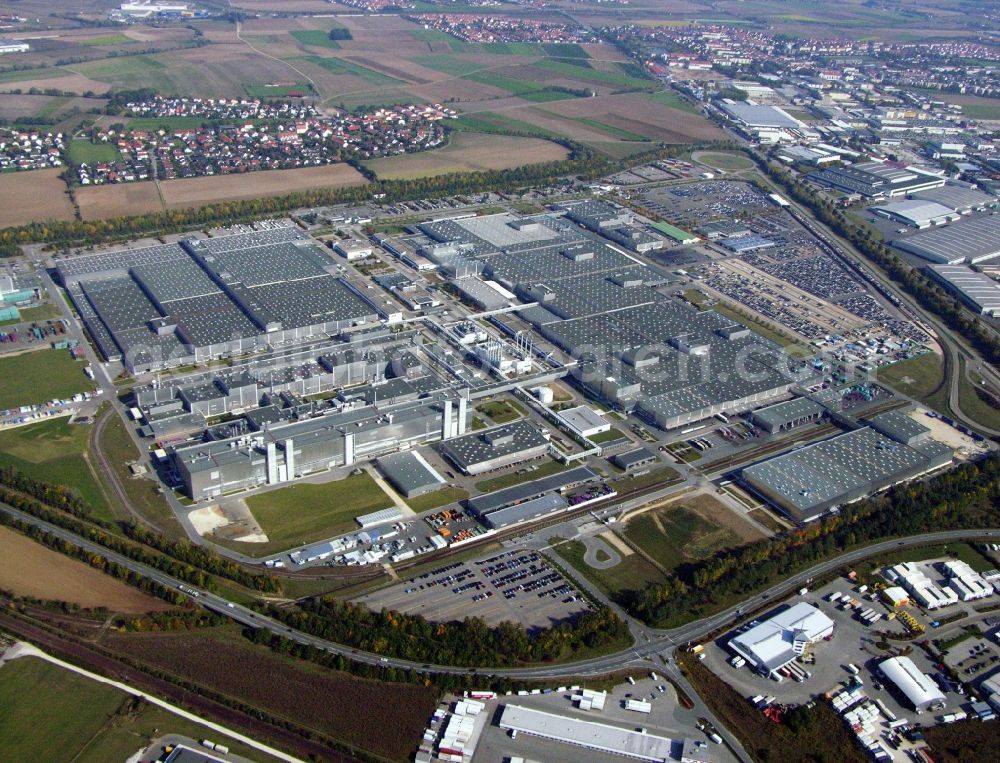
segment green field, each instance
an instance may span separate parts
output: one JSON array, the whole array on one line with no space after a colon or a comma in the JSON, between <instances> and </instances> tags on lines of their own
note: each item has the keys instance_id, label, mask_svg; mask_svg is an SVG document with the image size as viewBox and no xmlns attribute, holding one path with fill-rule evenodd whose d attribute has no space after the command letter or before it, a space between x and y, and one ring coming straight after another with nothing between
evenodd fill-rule
<instances>
[{"instance_id":1,"label":"green field","mask_svg":"<svg viewBox=\"0 0 1000 763\"><path fill-rule=\"evenodd\" d=\"M130 117L125 120L127 127L133 130L158 130L165 127L169 131L200 128L206 121L203 117L193 116L173 116L169 117Z\"/></svg>"},{"instance_id":2,"label":"green field","mask_svg":"<svg viewBox=\"0 0 1000 763\"><path fill-rule=\"evenodd\" d=\"M63 417L11 429L0 432L0 466L12 466L31 478L49 483L67 486L94 509L94 515L110 521L114 519L108 507L100 486L85 459L91 430L89 426L68 424L68 418Z\"/></svg>"},{"instance_id":3,"label":"green field","mask_svg":"<svg viewBox=\"0 0 1000 763\"><path fill-rule=\"evenodd\" d=\"M553 542L553 547L558 555L607 594L625 590L637 590L649 585L663 582L664 576L658 569L642 556L634 553L628 556L623 556L620 563L607 569L596 569L587 564L584 560L586 548L582 542L581 541Z\"/></svg>"},{"instance_id":4,"label":"green field","mask_svg":"<svg viewBox=\"0 0 1000 763\"><path fill-rule=\"evenodd\" d=\"M452 487L444 487L444 488L410 499L405 499L407 504L415 512L419 513L433 509L463 500L469 496L468 492L460 488Z\"/></svg>"},{"instance_id":5,"label":"green field","mask_svg":"<svg viewBox=\"0 0 1000 763\"><path fill-rule=\"evenodd\" d=\"M19 308L20 318L6 321L0 322L0 326L6 325L10 325L23 322L27 323L57 318L62 315L59 307L51 303L46 303L33 307Z\"/></svg>"},{"instance_id":6,"label":"green field","mask_svg":"<svg viewBox=\"0 0 1000 763\"><path fill-rule=\"evenodd\" d=\"M95 37L80 41L82 44L90 46L109 46L129 44L133 44L137 41L121 33L113 34Z\"/></svg>"},{"instance_id":7,"label":"green field","mask_svg":"<svg viewBox=\"0 0 1000 763\"><path fill-rule=\"evenodd\" d=\"M962 104L962 114L974 120L1000 120L1000 101L993 104Z\"/></svg>"},{"instance_id":8,"label":"green field","mask_svg":"<svg viewBox=\"0 0 1000 763\"><path fill-rule=\"evenodd\" d=\"M971 380L966 378L966 363L962 358L959 391L959 406L964 414L976 422L993 429L1000 429L1000 409L991 405L991 399L984 391L981 398L976 386L981 386L981 377L973 371L969 374Z\"/></svg>"},{"instance_id":9,"label":"green field","mask_svg":"<svg viewBox=\"0 0 1000 763\"><path fill-rule=\"evenodd\" d=\"M431 54L413 59L417 64L456 77L462 77L484 69L483 65L478 62L460 59L455 56L444 54ZM423 30L427 32L436 30Z\"/></svg>"},{"instance_id":10,"label":"green field","mask_svg":"<svg viewBox=\"0 0 1000 763\"><path fill-rule=\"evenodd\" d=\"M120 153L115 145L108 143L94 143L87 139L77 138L69 143L68 154L70 161L76 164L88 164L114 161L120 158Z\"/></svg>"},{"instance_id":11,"label":"green field","mask_svg":"<svg viewBox=\"0 0 1000 763\"><path fill-rule=\"evenodd\" d=\"M355 517L392 506L392 501L367 472L340 480L319 484L301 483L256 495L247 499L246 503L270 540L265 544L247 544L248 553L263 555L332 537L356 528Z\"/></svg>"},{"instance_id":12,"label":"green field","mask_svg":"<svg viewBox=\"0 0 1000 763\"><path fill-rule=\"evenodd\" d=\"M195 723L131 697L114 688L91 680L36 658L24 657L5 664L0 670L0 745L5 760L38 763L105 763L124 760L150 744L153 739L167 733L177 733L199 740L208 735L227 744L233 753L266 762L273 759Z\"/></svg>"},{"instance_id":13,"label":"green field","mask_svg":"<svg viewBox=\"0 0 1000 763\"><path fill-rule=\"evenodd\" d=\"M603 123L596 119L583 117L576 117L573 121L589 126L599 131L624 141L639 142L650 142L650 139L642 135L627 130Z\"/></svg>"},{"instance_id":14,"label":"green field","mask_svg":"<svg viewBox=\"0 0 1000 763\"><path fill-rule=\"evenodd\" d=\"M518 470L512 473L488 479L475 483L476 490L483 493L490 492L514 485L552 475L566 470L568 466L552 460L540 462L536 469L522 473Z\"/></svg>"},{"instance_id":15,"label":"green field","mask_svg":"<svg viewBox=\"0 0 1000 763\"><path fill-rule=\"evenodd\" d=\"M546 59L533 65L556 75L586 82L626 88L647 88L653 84L651 80L634 76L617 64L612 70L595 69L589 66L580 66L587 61L572 63L567 60Z\"/></svg>"},{"instance_id":16,"label":"green field","mask_svg":"<svg viewBox=\"0 0 1000 763\"><path fill-rule=\"evenodd\" d=\"M492 112L481 112L476 114L464 115L449 121L448 125L452 130L464 132L495 133L507 133L512 132L529 136L551 139L563 138L561 134L529 123Z\"/></svg>"},{"instance_id":17,"label":"green field","mask_svg":"<svg viewBox=\"0 0 1000 763\"><path fill-rule=\"evenodd\" d=\"M617 479L612 483L612 487L620 494L625 494L661 484L671 482L677 479L679 475L675 470L669 467L663 466L652 470L646 473L632 477L628 476Z\"/></svg>"},{"instance_id":18,"label":"green field","mask_svg":"<svg viewBox=\"0 0 1000 763\"><path fill-rule=\"evenodd\" d=\"M330 39L328 32L320 30L294 30L290 32L291 36L301 44L332 49L338 49L341 47L337 41Z\"/></svg>"},{"instance_id":19,"label":"green field","mask_svg":"<svg viewBox=\"0 0 1000 763\"><path fill-rule=\"evenodd\" d=\"M43 403L52 399L66 399L79 392L93 389L93 384L84 373L85 363L73 360L68 350L51 350L47 349L28 352L0 359L0 379L4 380L0 388L0 410L26 405Z\"/></svg>"},{"instance_id":20,"label":"green field","mask_svg":"<svg viewBox=\"0 0 1000 763\"><path fill-rule=\"evenodd\" d=\"M725 547L739 544L740 540L731 530L718 527L684 506L649 511L628 522L624 532L626 539L642 550L666 569L673 569L686 560L702 559Z\"/></svg>"},{"instance_id":21,"label":"green field","mask_svg":"<svg viewBox=\"0 0 1000 763\"><path fill-rule=\"evenodd\" d=\"M54 67L46 67L44 68L0 72L0 84L13 83L21 81L38 80L47 79L64 76L68 73L65 69Z\"/></svg>"},{"instance_id":22,"label":"green field","mask_svg":"<svg viewBox=\"0 0 1000 763\"><path fill-rule=\"evenodd\" d=\"M248 96L255 98L283 98L295 94L303 95L311 93L311 86L307 83L294 83L290 85L273 86L265 84L247 84L243 87Z\"/></svg>"},{"instance_id":23,"label":"green field","mask_svg":"<svg viewBox=\"0 0 1000 763\"><path fill-rule=\"evenodd\" d=\"M598 444L612 441L624 437L623 433L619 430L613 427L605 432L603 432L588 438L593 442Z\"/></svg>"},{"instance_id":24,"label":"green field","mask_svg":"<svg viewBox=\"0 0 1000 763\"><path fill-rule=\"evenodd\" d=\"M679 94L672 90L668 90L651 94L647 97L651 100L666 106L691 113L696 114L700 113L698 109L683 98Z\"/></svg>"},{"instance_id":25,"label":"green field","mask_svg":"<svg viewBox=\"0 0 1000 763\"><path fill-rule=\"evenodd\" d=\"M401 80L366 67L341 59L316 56L308 56L289 60L296 61L304 61L318 66L335 75L350 75L362 78L375 85L406 84Z\"/></svg>"},{"instance_id":26,"label":"green field","mask_svg":"<svg viewBox=\"0 0 1000 763\"><path fill-rule=\"evenodd\" d=\"M171 77L166 64L149 56L137 55L110 58L75 64L66 68L90 78L108 83L114 89L150 87L164 93L180 90Z\"/></svg>"},{"instance_id":27,"label":"green field","mask_svg":"<svg viewBox=\"0 0 1000 763\"><path fill-rule=\"evenodd\" d=\"M512 401L504 400L494 400L481 404L475 408L476 411L487 416L496 424L502 424L511 422L520 418L526 415L526 411L520 406Z\"/></svg>"},{"instance_id":28,"label":"green field","mask_svg":"<svg viewBox=\"0 0 1000 763\"><path fill-rule=\"evenodd\" d=\"M708 152L699 154L698 161L723 171L736 171L749 169L753 169L755 165L752 161L743 154L716 152Z\"/></svg>"},{"instance_id":29,"label":"green field","mask_svg":"<svg viewBox=\"0 0 1000 763\"><path fill-rule=\"evenodd\" d=\"M879 369L877 373L877 379L882 382L915 399L921 399L929 395L937 389L943 378L943 365L941 357L935 353L931 352L908 360L901 361Z\"/></svg>"}]
</instances>

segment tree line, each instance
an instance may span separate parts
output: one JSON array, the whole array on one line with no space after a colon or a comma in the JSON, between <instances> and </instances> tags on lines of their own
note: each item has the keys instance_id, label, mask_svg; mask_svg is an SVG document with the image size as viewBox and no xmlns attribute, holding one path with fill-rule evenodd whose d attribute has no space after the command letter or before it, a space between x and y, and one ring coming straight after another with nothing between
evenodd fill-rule
<instances>
[{"instance_id":1,"label":"tree line","mask_svg":"<svg viewBox=\"0 0 1000 763\"><path fill-rule=\"evenodd\" d=\"M839 513L785 534L719 552L704 560L681 566L671 574L665 583L640 590L624 591L617 595L618 602L632 615L651 625L674 624L681 615L690 620L703 616L726 602L749 596L797 572L834 557L847 550L881 540L943 530L988 528L1000 525L1000 456L994 455L977 462L965 464L927 480L911 482L893 487L885 493L842 507Z\"/></svg>"},{"instance_id":2,"label":"tree line","mask_svg":"<svg viewBox=\"0 0 1000 763\"><path fill-rule=\"evenodd\" d=\"M461 621L432 622L422 616L387 610L375 611L363 606L329 597L317 597L303 603L297 611L270 606L268 614L294 628L334 642L381 654L411 661L466 666L508 666L534 662L549 662L590 649L611 645L631 643L627 624L606 607L586 612L574 618L547 628L530 631L516 623L504 622L492 628L479 617L468 617Z\"/></svg>"}]
</instances>

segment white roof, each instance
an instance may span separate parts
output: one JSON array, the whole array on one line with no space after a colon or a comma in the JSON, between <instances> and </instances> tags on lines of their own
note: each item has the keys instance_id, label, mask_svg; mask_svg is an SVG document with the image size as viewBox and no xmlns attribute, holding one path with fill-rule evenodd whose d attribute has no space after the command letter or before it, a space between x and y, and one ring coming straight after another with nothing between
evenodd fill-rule
<instances>
[{"instance_id":1,"label":"white roof","mask_svg":"<svg viewBox=\"0 0 1000 763\"><path fill-rule=\"evenodd\" d=\"M945 701L945 697L936 684L925 674L920 671L909 657L891 657L878 665L886 677L896 685L917 709L924 709L933 704Z\"/></svg>"},{"instance_id":2,"label":"white roof","mask_svg":"<svg viewBox=\"0 0 1000 763\"><path fill-rule=\"evenodd\" d=\"M799 637L811 642L817 640L832 632L834 622L815 606L807 602L799 602L743 633L734 636L730 642L731 646L759 666L774 670L786 664L795 657L793 642Z\"/></svg>"},{"instance_id":3,"label":"white roof","mask_svg":"<svg viewBox=\"0 0 1000 763\"><path fill-rule=\"evenodd\" d=\"M586 432L597 428L609 426L608 422L594 410L585 405L581 405L568 409L559 413L560 418L572 428L581 432Z\"/></svg>"},{"instance_id":4,"label":"white roof","mask_svg":"<svg viewBox=\"0 0 1000 763\"><path fill-rule=\"evenodd\" d=\"M671 759L673 743L671 739L628 729L562 716L525 707L508 704L504 706L499 726L504 729L515 729L524 733L626 757L658 763Z\"/></svg>"},{"instance_id":5,"label":"white roof","mask_svg":"<svg viewBox=\"0 0 1000 763\"><path fill-rule=\"evenodd\" d=\"M936 220L955 218L957 213L952 209L936 202L916 199L908 199L876 206L871 208L910 221L914 224L926 224Z\"/></svg>"}]
</instances>

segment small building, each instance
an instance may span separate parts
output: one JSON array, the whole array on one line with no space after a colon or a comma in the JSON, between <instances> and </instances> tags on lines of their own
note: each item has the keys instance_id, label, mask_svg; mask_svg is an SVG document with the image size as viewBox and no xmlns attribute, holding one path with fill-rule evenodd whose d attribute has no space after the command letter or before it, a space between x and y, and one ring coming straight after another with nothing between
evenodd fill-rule
<instances>
[{"instance_id":1,"label":"small building","mask_svg":"<svg viewBox=\"0 0 1000 763\"><path fill-rule=\"evenodd\" d=\"M356 517L356 520L362 529L366 529L374 526L398 521L403 518L403 512L397 507L394 506L389 508L384 509Z\"/></svg>"},{"instance_id":2,"label":"small building","mask_svg":"<svg viewBox=\"0 0 1000 763\"><path fill-rule=\"evenodd\" d=\"M751 421L769 434L787 430L822 419L825 415L826 411L821 404L807 398L797 398L755 410L751 415Z\"/></svg>"},{"instance_id":3,"label":"small building","mask_svg":"<svg viewBox=\"0 0 1000 763\"><path fill-rule=\"evenodd\" d=\"M349 261L361 259L372 256L373 250L370 243L361 239L355 239L353 238L335 242L333 247L335 251Z\"/></svg>"},{"instance_id":4,"label":"small building","mask_svg":"<svg viewBox=\"0 0 1000 763\"><path fill-rule=\"evenodd\" d=\"M378 468L397 491L406 498L412 498L436 490L445 483L445 479L434 469L418 451L406 451L388 455L380 458L376 462Z\"/></svg>"},{"instance_id":5,"label":"small building","mask_svg":"<svg viewBox=\"0 0 1000 763\"><path fill-rule=\"evenodd\" d=\"M466 474L475 475L545 455L549 447L549 438L527 420L521 419L510 423L463 435L447 440L439 445L440 453Z\"/></svg>"},{"instance_id":6,"label":"small building","mask_svg":"<svg viewBox=\"0 0 1000 763\"><path fill-rule=\"evenodd\" d=\"M910 603L910 599L905 589L900 586L891 586L882 590L881 594L884 600L890 605L894 607L902 607L906 606Z\"/></svg>"},{"instance_id":7,"label":"small building","mask_svg":"<svg viewBox=\"0 0 1000 763\"><path fill-rule=\"evenodd\" d=\"M631 472L656 463L660 460L656 453L646 448L639 448L627 452L615 455L610 459L612 463L627 472Z\"/></svg>"},{"instance_id":8,"label":"small building","mask_svg":"<svg viewBox=\"0 0 1000 763\"><path fill-rule=\"evenodd\" d=\"M929 437L930 429L909 415L906 410L890 410L867 419L870 426L885 436L896 442L911 446L920 443Z\"/></svg>"},{"instance_id":9,"label":"small building","mask_svg":"<svg viewBox=\"0 0 1000 763\"><path fill-rule=\"evenodd\" d=\"M580 405L563 411L558 414L560 420L576 433L588 438L610 430L612 426L603 417L587 405Z\"/></svg>"},{"instance_id":10,"label":"small building","mask_svg":"<svg viewBox=\"0 0 1000 763\"><path fill-rule=\"evenodd\" d=\"M927 675L921 672L909 657L904 656L890 658L879 663L879 669L887 680L894 684L918 713L934 708L940 708L945 706L945 697L933 680Z\"/></svg>"}]
</instances>

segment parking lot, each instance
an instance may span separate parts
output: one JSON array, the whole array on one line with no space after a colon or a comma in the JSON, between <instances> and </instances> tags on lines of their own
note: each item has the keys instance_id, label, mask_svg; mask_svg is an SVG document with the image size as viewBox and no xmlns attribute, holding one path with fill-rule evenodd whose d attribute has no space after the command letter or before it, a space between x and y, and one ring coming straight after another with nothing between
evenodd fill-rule
<instances>
[{"instance_id":1,"label":"parking lot","mask_svg":"<svg viewBox=\"0 0 1000 763\"><path fill-rule=\"evenodd\" d=\"M360 602L373 609L383 608L419 614L436 621L460 620L469 616L480 617L491 625L512 621L530 628L543 628L591 608L576 588L534 551L517 550L503 552L483 559L447 565L360 598Z\"/></svg>"}]
</instances>

